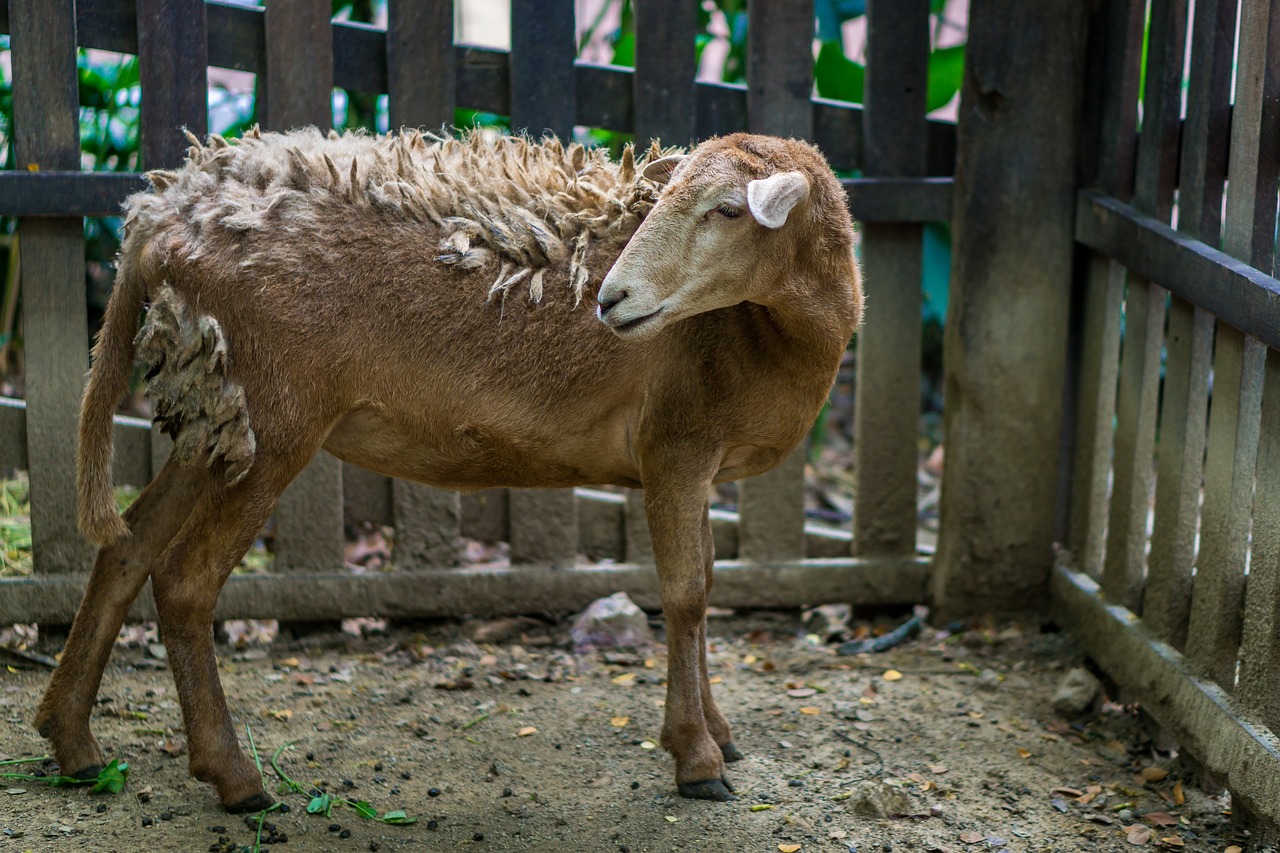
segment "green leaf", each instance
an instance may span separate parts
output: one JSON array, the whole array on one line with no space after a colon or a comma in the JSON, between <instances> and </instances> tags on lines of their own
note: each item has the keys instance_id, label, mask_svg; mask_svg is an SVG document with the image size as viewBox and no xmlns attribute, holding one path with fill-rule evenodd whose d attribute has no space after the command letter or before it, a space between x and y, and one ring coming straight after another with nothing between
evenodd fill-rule
<instances>
[{"instance_id":1,"label":"green leaf","mask_svg":"<svg viewBox=\"0 0 1280 853\"><path fill-rule=\"evenodd\" d=\"M378 815L377 811L367 801L357 801L350 804L359 816L366 819L376 819Z\"/></svg>"},{"instance_id":2,"label":"green leaf","mask_svg":"<svg viewBox=\"0 0 1280 853\"><path fill-rule=\"evenodd\" d=\"M926 110L930 112L948 104L960 89L963 80L964 58L964 44L933 51L929 56Z\"/></svg>"},{"instance_id":3,"label":"green leaf","mask_svg":"<svg viewBox=\"0 0 1280 853\"><path fill-rule=\"evenodd\" d=\"M635 32L626 32L615 42L612 63L614 65L629 67L635 67Z\"/></svg>"},{"instance_id":4,"label":"green leaf","mask_svg":"<svg viewBox=\"0 0 1280 853\"><path fill-rule=\"evenodd\" d=\"M824 41L815 62L814 71L818 92L821 97L854 103L862 103L865 77L864 66L846 58L838 41Z\"/></svg>"},{"instance_id":5,"label":"green leaf","mask_svg":"<svg viewBox=\"0 0 1280 853\"><path fill-rule=\"evenodd\" d=\"M326 794L311 798L306 809L307 813L312 814L320 813L329 816L332 806L332 801L330 795Z\"/></svg>"},{"instance_id":6,"label":"green leaf","mask_svg":"<svg viewBox=\"0 0 1280 853\"><path fill-rule=\"evenodd\" d=\"M123 762L118 759L114 759L99 772L96 780L91 789L91 793L98 793L105 792L113 794L119 793L124 787L126 783L129 769L127 762Z\"/></svg>"},{"instance_id":7,"label":"green leaf","mask_svg":"<svg viewBox=\"0 0 1280 853\"><path fill-rule=\"evenodd\" d=\"M383 823L395 825L406 825L416 823L417 818L407 816L403 810L396 810L387 813L378 819Z\"/></svg>"}]
</instances>

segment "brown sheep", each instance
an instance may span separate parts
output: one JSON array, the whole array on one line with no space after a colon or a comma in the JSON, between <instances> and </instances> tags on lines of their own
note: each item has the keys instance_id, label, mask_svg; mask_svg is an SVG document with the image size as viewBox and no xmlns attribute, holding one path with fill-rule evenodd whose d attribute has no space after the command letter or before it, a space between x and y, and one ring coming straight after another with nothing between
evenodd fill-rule
<instances>
[{"instance_id":1,"label":"brown sheep","mask_svg":"<svg viewBox=\"0 0 1280 853\"><path fill-rule=\"evenodd\" d=\"M126 609L149 576L181 703L193 776L213 784L228 811L255 811L271 804L256 767L239 748L216 669L211 623L218 593L291 481L320 448L365 468L450 489L611 484L643 488L667 628L670 670L662 745L675 756L677 788L686 797L730 799L723 764L740 756L710 691L705 660L705 612L713 559L707 497L711 484L765 472L799 443L823 403L862 308L853 229L842 189L819 152L804 142L738 134L705 142L688 155L651 150L638 164L629 149L617 164L603 153L515 139L341 136L302 131L196 143L180 171L151 173L153 190L130 197L118 274L83 402L79 446L80 527L100 548L64 653L35 719L65 773L92 776L105 761L88 723L100 679ZM110 491L112 412L126 389L136 355L147 363L156 419L177 438L171 459L121 519Z\"/></svg>"}]
</instances>

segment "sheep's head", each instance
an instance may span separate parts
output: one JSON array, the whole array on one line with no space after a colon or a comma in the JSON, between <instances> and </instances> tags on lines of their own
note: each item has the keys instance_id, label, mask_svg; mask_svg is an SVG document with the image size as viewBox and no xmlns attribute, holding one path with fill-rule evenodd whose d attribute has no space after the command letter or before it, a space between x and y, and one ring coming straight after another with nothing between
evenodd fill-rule
<instances>
[{"instance_id":1,"label":"sheep's head","mask_svg":"<svg viewBox=\"0 0 1280 853\"><path fill-rule=\"evenodd\" d=\"M813 214L818 190L828 202L832 187L840 189L817 149L796 141L737 134L703 143L690 154L667 157L651 162L643 175L663 187L657 202L606 276L598 294L598 317L623 338L647 338L682 318L748 301L767 304L775 298L801 252L812 252L821 240L822 218ZM842 224L851 231L840 194Z\"/></svg>"}]
</instances>

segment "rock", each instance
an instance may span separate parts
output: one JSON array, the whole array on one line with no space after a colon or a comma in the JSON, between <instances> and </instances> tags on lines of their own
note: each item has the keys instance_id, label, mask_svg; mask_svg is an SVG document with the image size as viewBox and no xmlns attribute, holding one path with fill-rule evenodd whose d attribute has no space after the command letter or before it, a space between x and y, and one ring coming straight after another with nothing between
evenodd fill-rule
<instances>
[{"instance_id":1,"label":"rock","mask_svg":"<svg viewBox=\"0 0 1280 853\"><path fill-rule=\"evenodd\" d=\"M802 617L805 633L817 635L822 643L845 640L850 636L849 623L852 613L850 604L824 604L803 612Z\"/></svg>"},{"instance_id":2,"label":"rock","mask_svg":"<svg viewBox=\"0 0 1280 853\"><path fill-rule=\"evenodd\" d=\"M980 674L977 683L977 687L982 690L993 691L998 689L1002 680L1002 675L991 669L984 669Z\"/></svg>"},{"instance_id":3,"label":"rock","mask_svg":"<svg viewBox=\"0 0 1280 853\"><path fill-rule=\"evenodd\" d=\"M1070 671L1062 680L1053 699L1052 705L1055 712L1067 718L1073 718L1081 716L1088 712L1100 695L1102 690L1101 682L1085 668L1077 668Z\"/></svg>"},{"instance_id":4,"label":"rock","mask_svg":"<svg viewBox=\"0 0 1280 853\"><path fill-rule=\"evenodd\" d=\"M646 615L623 591L607 597L595 600L575 621L571 633L574 649L580 653L594 649L629 648L633 649L647 647L654 640Z\"/></svg>"},{"instance_id":5,"label":"rock","mask_svg":"<svg viewBox=\"0 0 1280 853\"><path fill-rule=\"evenodd\" d=\"M845 801L848 808L858 817L871 818L885 818L895 815L913 814L913 805L909 796L902 790L881 782L867 780L858 784L854 789L850 798Z\"/></svg>"}]
</instances>

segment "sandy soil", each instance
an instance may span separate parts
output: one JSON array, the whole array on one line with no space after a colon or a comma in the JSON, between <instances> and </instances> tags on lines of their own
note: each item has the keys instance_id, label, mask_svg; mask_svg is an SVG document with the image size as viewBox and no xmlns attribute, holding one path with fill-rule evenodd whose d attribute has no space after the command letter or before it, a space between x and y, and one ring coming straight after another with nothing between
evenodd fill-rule
<instances>
[{"instance_id":1,"label":"sandy soil","mask_svg":"<svg viewBox=\"0 0 1280 853\"><path fill-rule=\"evenodd\" d=\"M654 743L663 714L665 657L661 642L636 655L568 652L567 623L433 624L356 638L336 631L239 650L220 646L222 678L237 722L250 727L264 760L283 743L282 768L300 782L418 818L411 826L383 826L338 806L330 818L306 814L307 795L286 795L291 811L266 818L287 841L262 846L270 850L717 851L1118 851L1140 846L1219 852L1248 842L1224 814L1226 804L1193 788L1180 762L1154 748L1133 709L1110 705L1074 725L1054 718L1050 699L1063 674L1080 660L1066 636L1013 626L973 628L947 636L932 631L900 648L872 657L842 657L804 637L798 613L758 613L711 619L713 687L747 758L729 768L739 799L727 804L683 800L674 793L672 761ZM169 672L143 639L136 647L119 647L102 687L94 728L107 753L128 760L132 772L123 794L98 796L28 781L0 780L0 851L193 851L238 849L255 841L244 819L223 814L210 788L188 778L179 710ZM29 726L48 671L0 668L0 759L42 754L44 746ZM505 640L476 644L476 629Z\"/></svg>"}]
</instances>

